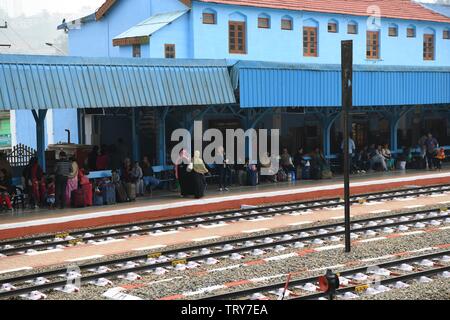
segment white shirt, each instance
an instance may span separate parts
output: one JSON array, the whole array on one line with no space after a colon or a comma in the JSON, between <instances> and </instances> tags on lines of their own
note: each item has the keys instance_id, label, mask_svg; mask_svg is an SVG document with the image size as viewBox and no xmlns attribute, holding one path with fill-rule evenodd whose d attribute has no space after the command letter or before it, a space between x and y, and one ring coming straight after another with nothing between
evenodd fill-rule
<instances>
[{"instance_id":1,"label":"white shirt","mask_svg":"<svg viewBox=\"0 0 450 320\"><path fill-rule=\"evenodd\" d=\"M349 138L349 146L348 144L349 150L349 154L353 154L356 149L355 143L352 138ZM344 147L344 142L342 142L341 147L342 150Z\"/></svg>"}]
</instances>

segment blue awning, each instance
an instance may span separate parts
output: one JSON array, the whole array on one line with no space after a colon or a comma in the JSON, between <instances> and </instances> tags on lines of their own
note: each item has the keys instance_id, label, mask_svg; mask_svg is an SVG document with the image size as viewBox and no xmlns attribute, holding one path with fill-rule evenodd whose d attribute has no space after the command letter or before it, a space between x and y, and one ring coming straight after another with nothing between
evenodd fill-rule
<instances>
[{"instance_id":1,"label":"blue awning","mask_svg":"<svg viewBox=\"0 0 450 320\"><path fill-rule=\"evenodd\" d=\"M247 61L240 61L232 67L231 74L233 86L240 91L240 103L242 108L277 107L336 107L341 106L341 73L339 65L304 64L290 64ZM354 65L353 98L355 106L421 105L426 104L450 104L450 68L444 67L415 67L393 66L372 66Z\"/></svg>"},{"instance_id":2,"label":"blue awning","mask_svg":"<svg viewBox=\"0 0 450 320\"><path fill-rule=\"evenodd\" d=\"M114 40L138 37L148 37L176 20L187 13L190 10L184 10L182 11L178 11L158 14L151 17L143 21L117 36L112 39Z\"/></svg>"},{"instance_id":3,"label":"blue awning","mask_svg":"<svg viewBox=\"0 0 450 320\"><path fill-rule=\"evenodd\" d=\"M62 57L52 56L0 55L0 110L41 109L107 108L124 107L193 106L231 104L236 102L225 60L144 59Z\"/></svg>"}]
</instances>

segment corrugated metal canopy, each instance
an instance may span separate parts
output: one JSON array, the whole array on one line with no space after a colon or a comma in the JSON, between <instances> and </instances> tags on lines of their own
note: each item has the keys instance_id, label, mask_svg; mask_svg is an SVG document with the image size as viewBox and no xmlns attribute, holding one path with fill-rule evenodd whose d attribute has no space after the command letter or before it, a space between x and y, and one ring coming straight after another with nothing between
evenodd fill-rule
<instances>
[{"instance_id":1,"label":"corrugated metal canopy","mask_svg":"<svg viewBox=\"0 0 450 320\"><path fill-rule=\"evenodd\" d=\"M114 40L119 39L136 37L149 36L171 23L185 14L190 10L185 10L183 11L179 11L167 13L159 14L153 16L143 21L121 34L115 37Z\"/></svg>"},{"instance_id":2,"label":"corrugated metal canopy","mask_svg":"<svg viewBox=\"0 0 450 320\"><path fill-rule=\"evenodd\" d=\"M226 62L222 60L145 59L99 58L62 57L53 56L0 55L0 110L39 109L107 108L116 107L148 107L194 105L215 105L236 103L230 80Z\"/></svg>"},{"instance_id":3,"label":"corrugated metal canopy","mask_svg":"<svg viewBox=\"0 0 450 320\"><path fill-rule=\"evenodd\" d=\"M300 64L291 64L245 61L240 61L232 67L231 74L233 86L240 91L241 108L270 107L336 107L341 106L341 73L339 65ZM450 68L442 67L368 66L354 65L353 98L355 106L375 106L437 104L450 104Z\"/></svg>"}]
</instances>

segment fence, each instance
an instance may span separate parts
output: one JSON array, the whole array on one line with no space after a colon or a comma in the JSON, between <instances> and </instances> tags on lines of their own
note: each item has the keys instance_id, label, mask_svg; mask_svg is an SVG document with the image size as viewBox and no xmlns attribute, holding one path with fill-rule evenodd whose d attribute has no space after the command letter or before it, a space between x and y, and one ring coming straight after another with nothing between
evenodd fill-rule
<instances>
[{"instance_id":1,"label":"fence","mask_svg":"<svg viewBox=\"0 0 450 320\"><path fill-rule=\"evenodd\" d=\"M37 156L37 151L32 148L22 144L17 144L7 155L7 159L12 167L23 167L27 166L31 158Z\"/></svg>"}]
</instances>

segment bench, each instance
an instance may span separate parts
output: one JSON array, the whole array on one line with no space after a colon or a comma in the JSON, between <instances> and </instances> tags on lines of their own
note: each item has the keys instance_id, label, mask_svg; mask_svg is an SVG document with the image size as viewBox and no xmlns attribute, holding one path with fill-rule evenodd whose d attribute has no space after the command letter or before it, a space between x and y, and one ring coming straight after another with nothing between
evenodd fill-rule
<instances>
[{"instance_id":1,"label":"bench","mask_svg":"<svg viewBox=\"0 0 450 320\"><path fill-rule=\"evenodd\" d=\"M206 181L211 180L213 180L213 182L217 182L218 184L219 175L217 172L217 165L215 164L209 164L205 166L208 168L208 169L210 173L209 175L205 175L205 177ZM229 181L232 185L233 179L233 173L234 172L230 171L230 181ZM232 170L231 167L230 170Z\"/></svg>"},{"instance_id":2,"label":"bench","mask_svg":"<svg viewBox=\"0 0 450 320\"><path fill-rule=\"evenodd\" d=\"M165 165L162 165L158 166L153 166L152 169L155 176L161 183L163 185L167 184L167 189L172 190L170 189L174 189L174 184L176 180L174 172L175 168L172 164L172 166Z\"/></svg>"},{"instance_id":3,"label":"bench","mask_svg":"<svg viewBox=\"0 0 450 320\"><path fill-rule=\"evenodd\" d=\"M87 175L88 179L93 180L97 179L110 178L112 177L112 171L110 170L106 170L102 171L94 171L89 173L89 175Z\"/></svg>"}]
</instances>

